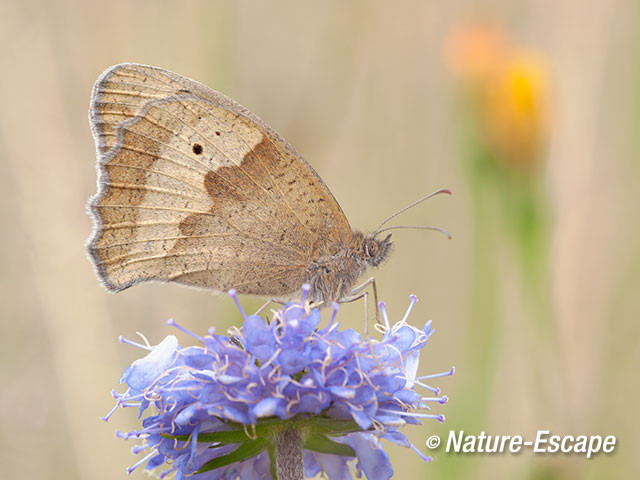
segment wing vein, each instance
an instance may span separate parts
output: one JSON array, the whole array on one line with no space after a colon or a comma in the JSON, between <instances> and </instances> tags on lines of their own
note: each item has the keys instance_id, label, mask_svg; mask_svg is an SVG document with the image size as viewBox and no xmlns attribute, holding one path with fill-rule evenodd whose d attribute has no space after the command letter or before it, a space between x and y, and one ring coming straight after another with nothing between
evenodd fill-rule
<instances>
[{"instance_id":1,"label":"wing vein","mask_svg":"<svg viewBox=\"0 0 640 480\"><path fill-rule=\"evenodd\" d=\"M140 205L122 205L116 204L106 205L102 204L97 206L97 208L127 208L132 209L155 210L166 211L183 212L191 214L198 214L220 219L220 217L209 212L205 212L191 209L182 209L171 207L144 206ZM249 234L248 232L244 231L227 221L225 223L232 229L236 231L241 236L269 244L278 249L282 249L281 245L266 240ZM295 247L295 251L302 253L307 253L303 250Z\"/></svg>"},{"instance_id":2,"label":"wing vein","mask_svg":"<svg viewBox=\"0 0 640 480\"><path fill-rule=\"evenodd\" d=\"M198 201L202 199L195 196L187 194L187 193L175 190L152 186L146 185L141 185L123 184L111 182L109 184L110 189L112 187L116 189L129 190L134 190L149 191L164 194L176 196Z\"/></svg>"},{"instance_id":3,"label":"wing vein","mask_svg":"<svg viewBox=\"0 0 640 480\"><path fill-rule=\"evenodd\" d=\"M240 235L236 233L228 233L222 232L220 233L207 234L178 236L170 237L150 238L140 239L117 243L111 243L107 245L96 247L96 250L103 250L111 248L142 243L165 241L197 239L212 238L237 237L242 237L245 235ZM289 251L293 251L295 250L284 248L280 246L281 250ZM127 253L128 254L134 253L130 249ZM270 243L265 240L260 240L261 242Z\"/></svg>"},{"instance_id":4,"label":"wing vein","mask_svg":"<svg viewBox=\"0 0 640 480\"><path fill-rule=\"evenodd\" d=\"M118 264L119 267L125 267L137 263L169 258L178 258L194 256L202 258L202 252L176 252L174 253L166 253L133 258L120 262L127 256L123 255L116 257L112 257L106 260L102 260L102 265L107 266ZM235 261L224 266L203 269L202 271L222 269L239 269L239 265L245 263L254 265L277 266L296 267L305 266L301 264L289 263L279 264L281 263L272 263L250 260L252 261L239 261L235 260ZM215 260L210 260L214 262L219 262Z\"/></svg>"},{"instance_id":5,"label":"wing vein","mask_svg":"<svg viewBox=\"0 0 640 480\"><path fill-rule=\"evenodd\" d=\"M107 165L110 167L114 166L117 167L134 169L167 177L177 181L199 192L203 192L203 189L191 183L186 180L162 171L148 168L138 167L140 166L122 164L118 163L111 162ZM156 158L161 158L168 161L171 161L171 159L156 156Z\"/></svg>"},{"instance_id":6,"label":"wing vein","mask_svg":"<svg viewBox=\"0 0 640 480\"><path fill-rule=\"evenodd\" d=\"M143 83L139 83L128 81L120 81L116 82L110 79L105 83L109 83L113 86L124 86L139 87L143 89L147 89L166 93L170 95L175 95L175 90L167 89ZM103 102L106 103L115 103L113 102Z\"/></svg>"}]
</instances>

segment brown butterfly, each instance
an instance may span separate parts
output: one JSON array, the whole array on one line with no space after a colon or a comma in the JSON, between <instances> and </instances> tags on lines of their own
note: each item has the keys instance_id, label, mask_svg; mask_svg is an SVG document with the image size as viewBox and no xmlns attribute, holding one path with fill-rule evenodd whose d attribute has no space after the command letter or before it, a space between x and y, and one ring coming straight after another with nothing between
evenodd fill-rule
<instances>
[{"instance_id":1,"label":"brown butterfly","mask_svg":"<svg viewBox=\"0 0 640 480\"><path fill-rule=\"evenodd\" d=\"M145 281L169 281L221 291L235 289L238 293L283 297L298 291L304 282L310 284L309 300L325 303L354 298L356 281L368 268L380 265L391 252L390 234L381 239L382 226L368 236L353 230L335 198L313 168L279 135L250 111L218 92L192 80L163 69L136 64L118 64L106 70L93 87L90 109L90 122L98 153L98 191L87 205L95 227L86 247L102 284L113 293Z\"/></svg>"}]
</instances>

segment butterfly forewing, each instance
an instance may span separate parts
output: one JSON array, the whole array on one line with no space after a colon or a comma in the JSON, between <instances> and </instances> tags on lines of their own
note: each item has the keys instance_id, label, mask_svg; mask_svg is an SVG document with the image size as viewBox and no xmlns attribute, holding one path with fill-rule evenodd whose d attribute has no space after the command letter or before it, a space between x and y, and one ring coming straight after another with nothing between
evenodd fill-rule
<instances>
[{"instance_id":1,"label":"butterfly forewing","mask_svg":"<svg viewBox=\"0 0 640 480\"><path fill-rule=\"evenodd\" d=\"M88 248L99 275L107 288L116 291L146 280L172 281L220 290L235 288L242 293L281 295L296 291L307 278L309 265L321 249L350 242L351 229L337 202L317 174L282 138L257 117L225 96L189 79L167 71L142 65L122 64L108 69L95 84L91 105L90 118L98 153L99 190L89 203L95 226Z\"/></svg>"}]
</instances>

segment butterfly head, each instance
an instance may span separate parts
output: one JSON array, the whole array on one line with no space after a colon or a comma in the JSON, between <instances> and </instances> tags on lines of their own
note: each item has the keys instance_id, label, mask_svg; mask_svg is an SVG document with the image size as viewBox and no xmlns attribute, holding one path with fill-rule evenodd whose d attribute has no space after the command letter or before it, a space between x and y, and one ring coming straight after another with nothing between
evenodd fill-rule
<instances>
[{"instance_id":1,"label":"butterfly head","mask_svg":"<svg viewBox=\"0 0 640 480\"><path fill-rule=\"evenodd\" d=\"M390 239L392 234L388 234L385 238L381 240L376 238L375 235L369 235L364 238L364 253L367 264L371 266L376 267L382 263L388 256L392 249L393 245Z\"/></svg>"}]
</instances>

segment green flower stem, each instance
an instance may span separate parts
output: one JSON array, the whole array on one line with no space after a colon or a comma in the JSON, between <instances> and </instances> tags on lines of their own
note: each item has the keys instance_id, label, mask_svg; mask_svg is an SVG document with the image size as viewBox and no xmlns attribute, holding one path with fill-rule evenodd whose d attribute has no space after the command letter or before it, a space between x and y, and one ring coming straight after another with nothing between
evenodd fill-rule
<instances>
[{"instance_id":1,"label":"green flower stem","mask_svg":"<svg viewBox=\"0 0 640 480\"><path fill-rule=\"evenodd\" d=\"M498 269L498 250L501 248L499 230L496 226L495 212L498 208L489 160L484 149L480 148L477 143L470 142L465 149L470 174L469 189L471 198L472 238L472 275L470 309L464 329L465 355L462 365L472 366L473 374L467 381L455 404L450 406L453 410L450 415L453 422L450 430L480 431L486 427L495 379L499 348L501 344L504 319L503 313L499 300L502 289L501 280ZM437 478L473 478L473 472L479 468L480 458L472 455L464 458L453 456L441 456L440 461L434 464L438 469Z\"/></svg>"},{"instance_id":2,"label":"green flower stem","mask_svg":"<svg viewBox=\"0 0 640 480\"><path fill-rule=\"evenodd\" d=\"M301 437L299 431L292 426L280 432L277 432L275 438L275 450L277 480L304 480L304 475L303 446Z\"/></svg>"}]
</instances>

